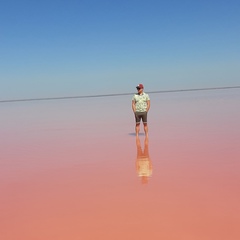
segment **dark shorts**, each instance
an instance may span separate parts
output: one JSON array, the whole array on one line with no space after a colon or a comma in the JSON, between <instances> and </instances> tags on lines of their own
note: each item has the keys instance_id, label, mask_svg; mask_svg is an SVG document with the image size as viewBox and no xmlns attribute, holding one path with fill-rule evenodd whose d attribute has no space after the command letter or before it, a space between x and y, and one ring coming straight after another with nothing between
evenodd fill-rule
<instances>
[{"instance_id":1,"label":"dark shorts","mask_svg":"<svg viewBox=\"0 0 240 240\"><path fill-rule=\"evenodd\" d=\"M136 123L140 123L141 122L141 118L143 123L147 123L147 112L135 112L135 117Z\"/></svg>"}]
</instances>

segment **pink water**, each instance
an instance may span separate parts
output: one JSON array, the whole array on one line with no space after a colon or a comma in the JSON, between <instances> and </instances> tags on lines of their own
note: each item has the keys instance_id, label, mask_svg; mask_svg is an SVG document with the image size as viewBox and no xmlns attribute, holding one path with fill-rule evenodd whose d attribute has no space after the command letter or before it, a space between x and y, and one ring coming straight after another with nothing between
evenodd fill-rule
<instances>
[{"instance_id":1,"label":"pink water","mask_svg":"<svg viewBox=\"0 0 240 240\"><path fill-rule=\"evenodd\" d=\"M151 95L151 109L149 113L149 139L145 142L145 135L140 135L139 143L134 135L134 119L131 110L131 96L100 98L1 104L0 138L0 240L88 240L93 239L116 240L120 239L209 240L240 240L240 126L240 90L221 90L207 92L156 94ZM145 148L149 150L148 154L140 152Z\"/></svg>"}]
</instances>

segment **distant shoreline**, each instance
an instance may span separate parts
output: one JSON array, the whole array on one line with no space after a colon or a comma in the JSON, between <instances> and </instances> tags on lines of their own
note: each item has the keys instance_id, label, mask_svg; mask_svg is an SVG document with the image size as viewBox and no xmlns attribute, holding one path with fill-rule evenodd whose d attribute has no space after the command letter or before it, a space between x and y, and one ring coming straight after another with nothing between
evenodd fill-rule
<instances>
[{"instance_id":1,"label":"distant shoreline","mask_svg":"<svg viewBox=\"0 0 240 240\"><path fill-rule=\"evenodd\" d=\"M72 96L58 97L52 97L36 98L16 99L12 99L0 100L0 103L21 102L34 101L40 101L59 100L71 99L86 98L92 98L107 97L122 96L126 95L130 95L135 94L132 92L130 93L121 93L109 94L89 95ZM240 86L227 86L225 87L218 87L206 88L202 88L182 89L169 90L153 91L149 91L147 92L151 94L160 93L168 93L181 92L200 91L220 90L235 89L236 89L240 88Z\"/></svg>"}]
</instances>

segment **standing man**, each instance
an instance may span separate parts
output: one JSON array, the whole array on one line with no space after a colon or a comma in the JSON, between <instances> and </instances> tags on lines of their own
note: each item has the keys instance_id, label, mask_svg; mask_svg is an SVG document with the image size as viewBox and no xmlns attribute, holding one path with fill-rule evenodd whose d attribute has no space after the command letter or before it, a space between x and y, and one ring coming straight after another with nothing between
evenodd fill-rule
<instances>
[{"instance_id":1,"label":"standing man","mask_svg":"<svg viewBox=\"0 0 240 240\"><path fill-rule=\"evenodd\" d=\"M144 88L143 84L139 84L137 87L136 85L137 93L133 95L132 102L132 109L135 115L136 125L135 129L137 138L140 130L140 124L141 120L142 120L144 127L144 131L146 136L148 136L147 116L147 114L150 108L150 100L149 95L144 92Z\"/></svg>"}]
</instances>

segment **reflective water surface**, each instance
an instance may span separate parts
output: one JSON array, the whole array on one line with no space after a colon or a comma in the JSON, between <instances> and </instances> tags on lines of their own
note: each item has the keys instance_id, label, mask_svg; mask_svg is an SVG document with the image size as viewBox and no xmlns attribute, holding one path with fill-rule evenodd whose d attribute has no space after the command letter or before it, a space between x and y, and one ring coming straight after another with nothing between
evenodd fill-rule
<instances>
[{"instance_id":1,"label":"reflective water surface","mask_svg":"<svg viewBox=\"0 0 240 240\"><path fill-rule=\"evenodd\" d=\"M240 240L240 127L240 89L199 92L158 94L151 94L151 109L149 113L149 137L145 138L142 128L139 138L134 137L134 119L131 109L131 96L101 98L1 104L0 143L0 240L64 240L117 239L212 240Z\"/></svg>"}]
</instances>

